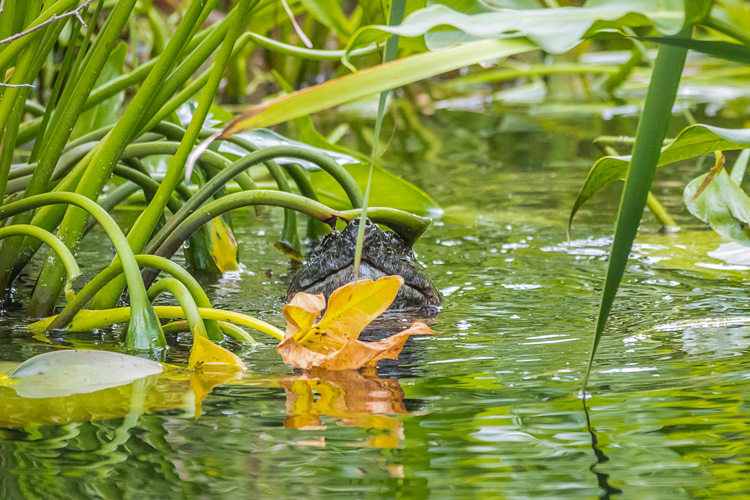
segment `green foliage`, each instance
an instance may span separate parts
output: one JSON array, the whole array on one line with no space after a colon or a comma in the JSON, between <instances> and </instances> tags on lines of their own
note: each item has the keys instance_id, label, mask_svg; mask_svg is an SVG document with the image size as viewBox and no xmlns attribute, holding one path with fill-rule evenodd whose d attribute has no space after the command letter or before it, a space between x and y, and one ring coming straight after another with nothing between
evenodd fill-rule
<instances>
[{"instance_id":1,"label":"green foliage","mask_svg":"<svg viewBox=\"0 0 750 500\"><path fill-rule=\"evenodd\" d=\"M660 167L691 158L721 150L732 150L750 148L750 129L729 129L699 124L685 128L675 139L662 149L656 166ZM597 161L591 169L576 199L570 214L570 225L581 206L599 191L610 184L625 177L628 171L628 167L632 159L629 155L620 157L604 157Z\"/></svg>"},{"instance_id":2,"label":"green foliage","mask_svg":"<svg viewBox=\"0 0 750 500\"><path fill-rule=\"evenodd\" d=\"M529 79L540 84L540 74L603 75L597 86L614 96L630 75L646 74L647 51L635 40L631 59L626 64L540 63L533 52L563 53L586 41L586 48L606 48L610 40L637 28L648 43L663 43L661 51L680 54L689 49L744 62L746 47L742 24L731 23L737 5L699 0L634 1L590 0L580 7L543 8L531 0L361 2L352 6L314 0L287 0L297 28L275 0L237 1L217 16L218 0L185 0L176 15L156 9L151 2L66 0L20 2L8 0L0 19L0 64L7 87L0 88L0 126L4 143L0 156L0 193L18 197L4 199L0 215L14 215L4 235L11 236L0 248L0 288L5 289L25 270L44 241L54 248L40 275L28 308L31 315L52 315L68 276L75 274L73 257L89 226L90 213L102 223L119 256L76 295L66 288L67 305L52 326L64 329L83 307L111 308L120 300L126 280L132 309L125 345L152 350L165 344L156 312L149 300L168 288L190 312L188 326L202 328L196 309L211 308L204 293L177 270L157 258L172 255L189 238L205 247L201 256L228 269L235 251L230 227L216 219L213 230L203 227L218 215L240 207L271 205L286 209L278 247L296 258L301 258L295 210L310 216L309 235L364 213L414 242L430 223L424 216L439 217L442 211L430 196L375 162L388 91L446 73L479 63L519 57L494 73L467 75L459 85L445 85L441 92L473 92L474 86ZM660 165L721 149L750 147L746 132L699 126L687 129L655 159L653 146L665 123L674 74L665 89L657 67L643 124L634 152L635 173L622 208L618 234L633 233L639 219L639 205L650 184L651 160ZM377 118L366 136L368 151L352 151L321 134L311 114L380 93ZM629 158L606 158L596 163L574 206L573 213L599 189L627 174ZM107 213L125 202L133 190L140 191L147 204L127 235ZM723 40L686 40L670 37L695 22L743 45ZM236 116L222 108L222 81L228 70L232 80L232 102L240 102ZM296 121L299 141L262 128L292 120ZM156 271L138 272L147 262L179 279L152 286ZM405 120L410 133L419 134L418 120L394 112L392 121ZM209 338L221 338L219 323L208 319L204 325ZM617 237L617 254L627 254L629 236ZM612 300L618 276L608 279L607 300ZM355 58L360 70L347 75ZM129 44L120 40L127 26ZM286 93L277 97L274 82ZM313 47L300 46L309 37ZM259 189L269 184L279 191ZM351 130L346 123L335 130Z\"/></svg>"},{"instance_id":3,"label":"green foliage","mask_svg":"<svg viewBox=\"0 0 750 500\"><path fill-rule=\"evenodd\" d=\"M602 336L623 275L640 222L660 155L661 147L666 135L687 51L681 48L662 46L659 50L642 115L639 121L632 157L621 199L608 267L587 371L583 383L584 391L586 386L599 342ZM693 28L689 26L676 36L690 38Z\"/></svg>"}]
</instances>

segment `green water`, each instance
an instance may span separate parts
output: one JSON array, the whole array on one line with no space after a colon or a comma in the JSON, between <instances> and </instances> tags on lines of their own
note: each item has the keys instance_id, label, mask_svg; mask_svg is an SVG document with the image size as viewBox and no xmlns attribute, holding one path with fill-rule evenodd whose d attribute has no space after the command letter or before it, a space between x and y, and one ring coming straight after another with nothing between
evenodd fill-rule
<instances>
[{"instance_id":1,"label":"green water","mask_svg":"<svg viewBox=\"0 0 750 500\"><path fill-rule=\"evenodd\" d=\"M593 372L586 414L579 387L587 362L619 187L609 187L580 212L569 247L564 234L568 211L590 165L598 155L589 140L601 133L633 133L633 118L600 119L587 115L539 119L508 115L499 119L469 112L442 111L424 120L425 134L398 133L382 161L433 195L447 212L415 247L446 300L433 326L440 335L411 339L398 362L381 363L378 379L344 377L312 382L282 363L270 341L256 347L232 345L250 371L243 384L219 386L202 403L202 416L181 408L98 421L0 431L0 498L41 498L343 498L466 499L527 498L619 498L650 499L722 498L750 493L750 400L750 322L654 328L682 321L750 315L746 271L723 271L721 263L698 255L687 265L671 265L654 256L678 254L705 228L681 207L681 187L702 171L696 160L659 172L655 192L676 217L688 236L658 234L658 226L648 214ZM215 306L245 312L282 326L282 297L290 277L289 263L273 246L282 215L273 210L249 225L246 212L234 217L244 270L204 284ZM30 337L20 313L9 308L2 317L0 348L4 360L19 361L52 348ZM82 346L115 347L114 330L52 338L55 345L74 339ZM90 274L109 261L93 238L88 238L81 259ZM170 351L170 362L185 362L188 352L185 339ZM23 303L29 286L24 281L15 295Z\"/></svg>"}]
</instances>

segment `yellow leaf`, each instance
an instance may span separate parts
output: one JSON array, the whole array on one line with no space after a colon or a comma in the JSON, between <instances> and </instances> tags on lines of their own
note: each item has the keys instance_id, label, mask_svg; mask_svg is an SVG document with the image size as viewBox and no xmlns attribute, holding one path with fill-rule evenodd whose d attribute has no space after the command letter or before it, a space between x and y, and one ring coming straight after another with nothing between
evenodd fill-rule
<instances>
[{"instance_id":1,"label":"yellow leaf","mask_svg":"<svg viewBox=\"0 0 750 500\"><path fill-rule=\"evenodd\" d=\"M330 343L339 348L348 339L356 340L363 329L373 320L385 311L395 298L399 288L403 283L403 279L399 276L385 276L376 281L368 280L361 280L356 283L350 283L341 287L332 293L329 299L327 311L319 323L308 332L296 335L297 339L301 344Z\"/></svg>"},{"instance_id":2,"label":"yellow leaf","mask_svg":"<svg viewBox=\"0 0 750 500\"><path fill-rule=\"evenodd\" d=\"M412 327L379 342L360 342L358 337L362 330L391 304L403 282L401 276L388 276L375 281L365 280L345 285L332 293L325 314L319 323L313 325L314 319L324 305L322 297L299 293L285 309L285 314L288 320L287 332L277 348L285 363L308 370L317 367L333 370L352 370L376 366L379 360L385 358L396 359L409 336L435 333L426 325L417 321Z\"/></svg>"},{"instance_id":3,"label":"yellow leaf","mask_svg":"<svg viewBox=\"0 0 750 500\"><path fill-rule=\"evenodd\" d=\"M216 371L217 367L220 371L224 367L232 368L235 371L245 371L246 367L240 358L233 353L217 345L208 339L194 332L194 339L188 364L188 369L192 371Z\"/></svg>"},{"instance_id":4,"label":"yellow leaf","mask_svg":"<svg viewBox=\"0 0 750 500\"><path fill-rule=\"evenodd\" d=\"M283 313L287 320L287 324L286 331L287 335L293 335L301 331L307 330L312 327L326 306L325 298L323 294L316 295L299 292L292 299L283 309Z\"/></svg>"},{"instance_id":5,"label":"yellow leaf","mask_svg":"<svg viewBox=\"0 0 750 500\"><path fill-rule=\"evenodd\" d=\"M217 267L223 273L230 271L235 271L239 269L237 260L238 246L236 240L230 228L221 217L216 217L210 221L209 226L210 239L209 246L209 252Z\"/></svg>"}]
</instances>

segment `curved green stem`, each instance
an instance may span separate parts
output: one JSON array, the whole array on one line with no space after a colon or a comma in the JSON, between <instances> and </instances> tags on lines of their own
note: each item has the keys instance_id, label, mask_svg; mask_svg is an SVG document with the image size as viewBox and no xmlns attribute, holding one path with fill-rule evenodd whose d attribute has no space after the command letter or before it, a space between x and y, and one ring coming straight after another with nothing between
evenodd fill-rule
<instances>
[{"instance_id":1,"label":"curved green stem","mask_svg":"<svg viewBox=\"0 0 750 500\"><path fill-rule=\"evenodd\" d=\"M380 47L374 44L369 46L353 50L346 54L346 50L328 50L310 49L287 44L271 39L255 33L250 32L245 34L258 46L279 53L296 57L303 59L319 61L334 60L340 60L345 54L348 58L359 57L374 54L378 52Z\"/></svg>"},{"instance_id":2,"label":"curved green stem","mask_svg":"<svg viewBox=\"0 0 750 500\"><path fill-rule=\"evenodd\" d=\"M82 274L73 255L67 247L53 234L41 228L35 226L23 224L18 224L7 227L0 228L0 240L13 236L27 236L39 239L50 246L58 255L67 271L68 277L68 284Z\"/></svg>"},{"instance_id":3,"label":"curved green stem","mask_svg":"<svg viewBox=\"0 0 750 500\"><path fill-rule=\"evenodd\" d=\"M124 235L116 223L106 211L95 202L79 194L73 193L46 193L33 196L1 206L0 211L0 220L43 206L55 204L62 204L73 205L86 211L94 217L102 226L110 238L123 263L123 270L130 290L131 302L133 306L133 315L128 328L126 344L128 348L141 349L152 349L166 345L158 320L148 299L145 287L141 278L138 265Z\"/></svg>"},{"instance_id":4,"label":"curved green stem","mask_svg":"<svg viewBox=\"0 0 750 500\"><path fill-rule=\"evenodd\" d=\"M249 206L266 205L292 209L317 218L331 225L335 224L336 216L335 212L326 206L298 195L283 192L262 190L255 190L231 194L214 201L202 207L193 213L166 235L162 243L153 249L155 254L166 258L170 257L176 252L186 239L201 227L217 216L235 209Z\"/></svg>"},{"instance_id":5,"label":"curved green stem","mask_svg":"<svg viewBox=\"0 0 750 500\"><path fill-rule=\"evenodd\" d=\"M236 340L247 343L254 344L258 343L252 336L243 329L231 323L223 321L217 321L218 324L223 334ZM162 327L166 335L173 334L183 333L192 331L187 320L179 320L167 324Z\"/></svg>"},{"instance_id":6,"label":"curved green stem","mask_svg":"<svg viewBox=\"0 0 750 500\"><path fill-rule=\"evenodd\" d=\"M295 210L318 219L333 227L337 218L348 221L361 216L361 209L336 211L320 203L298 195L275 191L258 190L240 192L225 196L202 207L188 217L166 237L163 243L155 250L154 254L167 258L172 256L192 233L215 217L234 209L258 205L276 206ZM368 210L368 217L375 222L385 224L399 234L411 246L431 224L431 220L402 211L389 208L374 207Z\"/></svg>"},{"instance_id":7,"label":"curved green stem","mask_svg":"<svg viewBox=\"0 0 750 500\"><path fill-rule=\"evenodd\" d=\"M117 260L94 277L83 288L49 324L48 330L64 329L73 319L103 287L123 273L123 266L121 261ZM198 307L211 308L211 303L202 287L189 272L170 260L155 255L136 255L135 259L138 265L145 268L150 267L167 273L182 283L190 293ZM221 335L214 321L206 322L209 339L214 340L221 340Z\"/></svg>"},{"instance_id":8,"label":"curved green stem","mask_svg":"<svg viewBox=\"0 0 750 500\"><path fill-rule=\"evenodd\" d=\"M384 224L401 236L405 243L411 247L429 227L432 223L432 219L425 217L421 217L401 210L384 207L372 207L367 209L367 217L377 224ZM348 222L362 215L362 209L354 209L345 211L336 211L335 215L339 218Z\"/></svg>"},{"instance_id":9,"label":"curved green stem","mask_svg":"<svg viewBox=\"0 0 750 500\"><path fill-rule=\"evenodd\" d=\"M207 338L208 336L205 325L192 296L186 287L179 281L173 278L162 278L151 286L148 291L148 295L149 299L152 303L158 296L165 292L171 293L177 300L184 312L191 331Z\"/></svg>"},{"instance_id":10,"label":"curved green stem","mask_svg":"<svg viewBox=\"0 0 750 500\"><path fill-rule=\"evenodd\" d=\"M130 316L130 307L101 310L85 310L78 313L67 329L74 331L87 331L101 328L128 320ZM261 320L239 313L216 309L199 307L198 310L204 320L207 319L228 322L252 328L267 334L279 340L283 338L284 332L272 325ZM159 318L185 318L185 313L180 306L155 306L154 311ZM40 333L46 331L50 323L54 320L55 316L27 325L33 333Z\"/></svg>"},{"instance_id":11,"label":"curved green stem","mask_svg":"<svg viewBox=\"0 0 750 500\"><path fill-rule=\"evenodd\" d=\"M205 202L223 186L238 174L256 164L280 157L291 157L311 161L315 163L328 172L342 185L353 206L360 207L362 202L362 193L358 186L349 172L339 165L327 155L299 147L289 146L274 146L254 152L238 160L207 182L183 207L152 240L146 248L146 252L150 253L168 239L173 231Z\"/></svg>"}]
</instances>

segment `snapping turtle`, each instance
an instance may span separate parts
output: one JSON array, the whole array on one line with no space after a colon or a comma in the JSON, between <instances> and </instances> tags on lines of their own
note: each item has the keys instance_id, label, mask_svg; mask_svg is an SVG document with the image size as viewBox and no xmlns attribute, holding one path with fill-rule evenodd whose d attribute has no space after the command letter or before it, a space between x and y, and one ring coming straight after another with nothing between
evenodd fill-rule
<instances>
[{"instance_id":1,"label":"snapping turtle","mask_svg":"<svg viewBox=\"0 0 750 500\"><path fill-rule=\"evenodd\" d=\"M359 274L360 279L376 279L389 275L400 275L404 279L404 283L389 309L419 309L436 312L443 298L415 257L411 248L394 232L381 230L367 218ZM334 290L354 280L354 259L356 242L360 218L351 221L342 232L335 231L327 235L319 245L309 253L305 264L294 277L287 291L287 302L298 292L317 294L322 293L328 298Z\"/></svg>"}]
</instances>

